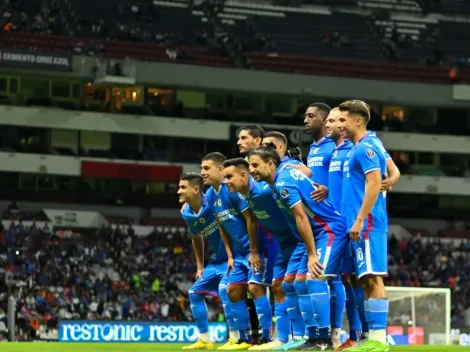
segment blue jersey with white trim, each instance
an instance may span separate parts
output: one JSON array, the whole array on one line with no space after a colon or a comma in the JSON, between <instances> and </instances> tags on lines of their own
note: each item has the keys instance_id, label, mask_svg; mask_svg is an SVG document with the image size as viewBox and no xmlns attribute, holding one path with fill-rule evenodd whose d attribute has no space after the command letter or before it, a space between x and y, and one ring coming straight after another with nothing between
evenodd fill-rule
<instances>
[{"instance_id":1,"label":"blue jersey with white trim","mask_svg":"<svg viewBox=\"0 0 470 352\"><path fill-rule=\"evenodd\" d=\"M299 171L281 164L276 171L273 188L282 203L290 209L301 202L308 217L315 237L328 236L332 233L340 235L345 234L346 231L344 221L340 213L334 209L330 203L326 201L319 202L311 200L310 193L317 189L312 180ZM292 211L290 211L290 215L293 219Z\"/></svg>"},{"instance_id":2,"label":"blue jersey with white trim","mask_svg":"<svg viewBox=\"0 0 470 352\"><path fill-rule=\"evenodd\" d=\"M247 256L250 252L249 237L247 231L247 227L245 218L242 213L250 208L244 196L236 192L230 193L226 185L222 184L217 193L214 188L210 187L206 194L208 206L209 206L227 233L230 237L232 244L233 256Z\"/></svg>"},{"instance_id":3,"label":"blue jersey with white trim","mask_svg":"<svg viewBox=\"0 0 470 352\"><path fill-rule=\"evenodd\" d=\"M207 197L203 194L201 208L198 213L195 213L187 203L182 207L181 214L183 219L187 225L190 234L195 235L199 234L207 241L210 249L213 254L211 260L211 262L215 264L222 263L227 261L227 255L224 244L220 236L219 228L214 213L207 203Z\"/></svg>"},{"instance_id":4,"label":"blue jersey with white trim","mask_svg":"<svg viewBox=\"0 0 470 352\"><path fill-rule=\"evenodd\" d=\"M346 219L348 230L353 226L363 202L366 188L366 174L372 171L379 170L383 179L386 175L386 160L383 151L383 147L377 138L372 137L365 135L350 151L343 165L343 197L341 210ZM379 196L370 213L364 221L364 226L363 231L388 231L388 219L386 207L386 192L382 192Z\"/></svg>"},{"instance_id":5,"label":"blue jersey with white trim","mask_svg":"<svg viewBox=\"0 0 470 352\"><path fill-rule=\"evenodd\" d=\"M383 152L386 160L392 159L390 155L386 150L384 146L382 141L380 140L375 132L369 130L365 132L367 133L367 135L371 137L376 138L382 147Z\"/></svg>"},{"instance_id":6,"label":"blue jersey with white trim","mask_svg":"<svg viewBox=\"0 0 470 352\"><path fill-rule=\"evenodd\" d=\"M342 190L343 180L343 165L345 160L348 153L351 149L353 145L351 141L345 140L335 148L334 152L333 152L329 167L328 182L328 201L333 207L341 212L341 204L343 189Z\"/></svg>"},{"instance_id":7,"label":"blue jersey with white trim","mask_svg":"<svg viewBox=\"0 0 470 352\"><path fill-rule=\"evenodd\" d=\"M292 230L273 196L272 190L268 183L264 182L257 182L252 178L250 178L249 185L249 192L246 198L251 209L260 222L262 228L271 234L278 243L282 251L283 250L294 247L302 241L296 229L293 232Z\"/></svg>"},{"instance_id":8,"label":"blue jersey with white trim","mask_svg":"<svg viewBox=\"0 0 470 352\"><path fill-rule=\"evenodd\" d=\"M336 147L335 142L331 139L327 137L324 137L317 142L313 142L310 147L309 153L307 159L307 166L311 169L312 173L312 180L316 183L321 185L328 186L328 173L330 161L334 150Z\"/></svg>"}]
</instances>

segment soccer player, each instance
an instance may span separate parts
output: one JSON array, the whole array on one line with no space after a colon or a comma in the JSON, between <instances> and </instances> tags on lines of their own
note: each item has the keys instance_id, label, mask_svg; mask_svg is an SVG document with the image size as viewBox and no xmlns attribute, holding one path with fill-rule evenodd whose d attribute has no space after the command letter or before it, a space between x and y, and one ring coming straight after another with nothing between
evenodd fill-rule
<instances>
[{"instance_id":1,"label":"soccer player","mask_svg":"<svg viewBox=\"0 0 470 352\"><path fill-rule=\"evenodd\" d=\"M337 274L346 242L346 229L341 215L326 201L315 202L311 198L309 194L317 188L310 179L300 172L281 163L280 158L274 149L267 147L260 147L250 153L250 172L271 184L283 207L287 208L306 246L308 255L303 258L299 271L304 269L307 277L308 294L314 308L313 320L303 314L307 326L309 339L305 344L299 347L300 350L324 350L333 348L330 333L330 309L328 285L324 279ZM301 295L298 291L299 297L299 303L302 309ZM296 281L302 279L302 277L296 277Z\"/></svg>"},{"instance_id":2,"label":"soccer player","mask_svg":"<svg viewBox=\"0 0 470 352\"><path fill-rule=\"evenodd\" d=\"M313 139L307 160L307 166L313 171L312 179L316 187L313 198L326 198L328 191L329 166L336 145L334 141L326 135L325 124L326 119L330 112L330 107L323 103L314 103L307 108L304 121L304 132L312 135ZM330 287L332 328L332 339L335 346L340 346L340 336L346 299L344 286L341 280L340 272L335 276L327 281Z\"/></svg>"},{"instance_id":3,"label":"soccer player","mask_svg":"<svg viewBox=\"0 0 470 352\"><path fill-rule=\"evenodd\" d=\"M382 183L387 173L386 162L383 147L377 139L367 135L366 126L370 119L370 111L368 105L361 101L351 100L340 104L339 109L341 113L339 117L341 133L355 145L343 165L343 187L342 210L346 220L350 238L352 242L355 255L356 276L364 289L364 306L366 318L369 326L369 339L362 345L348 349L352 351L368 351L377 352L388 351L389 347L386 338L386 329L388 310L389 306L382 277L387 274L387 258L388 218L386 208L386 192L381 193Z\"/></svg>"},{"instance_id":4,"label":"soccer player","mask_svg":"<svg viewBox=\"0 0 470 352\"><path fill-rule=\"evenodd\" d=\"M308 177L312 177L312 172L308 167L298 160L293 159L286 155L287 151L288 144L287 137L283 133L276 131L271 131L266 133L262 141L263 146L273 145L278 153L281 159L281 163L287 163L291 167L295 168L303 173Z\"/></svg>"},{"instance_id":5,"label":"soccer player","mask_svg":"<svg viewBox=\"0 0 470 352\"><path fill-rule=\"evenodd\" d=\"M192 236L192 243L197 265L196 281L189 291L189 298L194 319L199 330L199 338L197 342L182 348L187 350L214 349L213 343L209 338L208 313L204 298L206 294L220 296L222 301L230 333L229 341L226 345L231 345L238 341L239 335L232 314L231 304L227 292L227 254L220 236L218 225L214 214L208 205L206 197L203 193L203 179L201 175L196 173L186 173L181 176L177 193L179 197L179 202L183 204L181 211L182 216L188 227L189 232ZM214 253L210 262L204 269L204 238L208 241L209 248Z\"/></svg>"},{"instance_id":6,"label":"soccer player","mask_svg":"<svg viewBox=\"0 0 470 352\"><path fill-rule=\"evenodd\" d=\"M240 128L237 138L237 145L240 155L247 157L250 151L255 148L260 146L265 133L263 128L258 125L247 125ZM252 296L248 293L247 301L248 309L250 316L250 323L252 335L254 342L258 343L262 337L262 333L260 330L260 326L256 312L256 308Z\"/></svg>"},{"instance_id":7,"label":"soccer player","mask_svg":"<svg viewBox=\"0 0 470 352\"><path fill-rule=\"evenodd\" d=\"M232 306L232 310L240 335L240 340L236 345L228 346L223 350L245 350L252 347L253 343L250 328L249 315L245 298L248 290L254 298L257 312L263 332L262 342L268 342L270 338L270 332L272 324L272 316L270 304L266 294L265 286L271 284L272 278L272 266L265 254L277 249L277 243L267 237L263 231L258 231L259 226L258 221L250 209L244 196L238 193L230 193L226 185L222 183L222 170L226 157L220 153L208 153L203 159L201 165L201 172L206 186L211 186L206 194L208 204L216 216L221 236L228 254L228 293Z\"/></svg>"},{"instance_id":8,"label":"soccer player","mask_svg":"<svg viewBox=\"0 0 470 352\"><path fill-rule=\"evenodd\" d=\"M325 136L325 132L324 123L331 110L329 106L323 103L312 103L307 109L305 113L304 124L304 133L311 135L313 139L307 159L307 166L311 169L313 181L318 185L327 186L328 178L328 169L332 154L336 146L333 140Z\"/></svg>"},{"instance_id":9,"label":"soccer player","mask_svg":"<svg viewBox=\"0 0 470 352\"><path fill-rule=\"evenodd\" d=\"M248 125L242 127L239 131L237 144L239 152L242 156L247 157L251 150L255 148L260 146L265 134L263 128L258 125Z\"/></svg>"},{"instance_id":10,"label":"soccer player","mask_svg":"<svg viewBox=\"0 0 470 352\"><path fill-rule=\"evenodd\" d=\"M394 162L390 155L385 149L381 140L377 136L375 132L371 131L367 131L368 136L375 138L379 141L385 155L386 160L387 172L387 177L382 180L382 186L381 191L388 191L392 190L393 185L398 181L401 175L400 171Z\"/></svg>"},{"instance_id":11,"label":"soccer player","mask_svg":"<svg viewBox=\"0 0 470 352\"><path fill-rule=\"evenodd\" d=\"M278 334L276 340L262 345L254 346L249 350L269 350L281 347L287 343L291 334L291 323L292 323L294 339L298 340L302 339L305 333L305 325L298 304L298 300L293 283L301 260L305 252L305 247L295 227L287 222L272 193L270 186L264 182L257 182L249 175L249 163L241 157L224 161L224 181L230 192L238 192L244 195L251 209L260 222L261 226L275 238L279 244L279 248L273 271L273 279L272 290L275 302L274 310L275 314ZM287 300L284 291L289 294Z\"/></svg>"}]
</instances>

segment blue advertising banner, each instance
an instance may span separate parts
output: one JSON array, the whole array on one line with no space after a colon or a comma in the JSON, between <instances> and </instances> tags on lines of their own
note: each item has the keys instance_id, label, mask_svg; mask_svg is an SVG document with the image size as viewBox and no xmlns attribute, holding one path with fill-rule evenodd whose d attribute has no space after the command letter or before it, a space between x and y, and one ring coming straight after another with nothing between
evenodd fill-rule
<instances>
[{"instance_id":1,"label":"blue advertising banner","mask_svg":"<svg viewBox=\"0 0 470 352\"><path fill-rule=\"evenodd\" d=\"M195 324L175 322L176 323L155 322L119 321L59 321L59 342L129 342L134 343L138 342L153 343L187 343L196 342L199 336L198 330ZM209 331L210 339L217 343L226 342L228 329L226 323L209 323Z\"/></svg>"}]
</instances>

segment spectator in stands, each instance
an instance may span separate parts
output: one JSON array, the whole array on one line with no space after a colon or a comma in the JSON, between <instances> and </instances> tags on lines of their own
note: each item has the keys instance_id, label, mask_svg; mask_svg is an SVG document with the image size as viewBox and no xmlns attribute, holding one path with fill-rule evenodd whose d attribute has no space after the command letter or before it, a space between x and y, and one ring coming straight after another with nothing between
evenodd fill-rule
<instances>
[{"instance_id":1,"label":"spectator in stands","mask_svg":"<svg viewBox=\"0 0 470 352\"><path fill-rule=\"evenodd\" d=\"M384 130L392 132L402 132L404 129L403 125L404 119L404 111L402 107L398 106L389 107L385 108L382 114L382 117L384 121Z\"/></svg>"}]
</instances>

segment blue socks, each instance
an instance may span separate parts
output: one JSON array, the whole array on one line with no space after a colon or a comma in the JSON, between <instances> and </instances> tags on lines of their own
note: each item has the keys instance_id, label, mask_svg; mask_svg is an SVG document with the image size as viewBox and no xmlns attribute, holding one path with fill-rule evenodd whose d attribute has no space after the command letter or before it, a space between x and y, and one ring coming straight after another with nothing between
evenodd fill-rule
<instances>
[{"instance_id":1,"label":"blue socks","mask_svg":"<svg viewBox=\"0 0 470 352\"><path fill-rule=\"evenodd\" d=\"M310 293L310 296L314 311L317 324L319 327L319 338L325 339L330 337L330 326L331 322L330 315L330 302L328 282L324 281L312 280L307 280L308 289Z\"/></svg>"},{"instance_id":2,"label":"blue socks","mask_svg":"<svg viewBox=\"0 0 470 352\"><path fill-rule=\"evenodd\" d=\"M314 317L314 313L311 299L310 298L309 290L306 282L296 281L294 283L294 287L297 293L299 304L300 309L302 317L307 327L313 327L317 325L316 321ZM315 339L315 336L310 336L310 330L309 332L309 336Z\"/></svg>"},{"instance_id":3,"label":"blue socks","mask_svg":"<svg viewBox=\"0 0 470 352\"><path fill-rule=\"evenodd\" d=\"M299 299L296 291L294 285L283 282L282 285L284 292L286 296L287 314L290 320L292 327L293 337L302 337L305 335L306 327L305 322L302 317L301 311L299 305Z\"/></svg>"},{"instance_id":4,"label":"blue socks","mask_svg":"<svg viewBox=\"0 0 470 352\"><path fill-rule=\"evenodd\" d=\"M277 339L282 342L285 343L289 342L289 337L291 333L291 323L288 316L287 311L287 305L284 301L283 303L275 303L274 307L274 311L276 320L277 332Z\"/></svg>"},{"instance_id":5,"label":"blue socks","mask_svg":"<svg viewBox=\"0 0 470 352\"><path fill-rule=\"evenodd\" d=\"M366 303L366 308L368 305L368 310L366 310L366 315L369 326L370 331L382 330L386 330L387 323L387 319L389 307L389 301L386 299L382 299L370 298Z\"/></svg>"},{"instance_id":6,"label":"blue socks","mask_svg":"<svg viewBox=\"0 0 470 352\"><path fill-rule=\"evenodd\" d=\"M209 331L208 320L208 313L206 304L202 295L194 293L190 293L189 296L190 303L193 317L195 321L200 333L206 333Z\"/></svg>"},{"instance_id":7,"label":"blue socks","mask_svg":"<svg viewBox=\"0 0 470 352\"><path fill-rule=\"evenodd\" d=\"M362 334L368 334L369 330L369 326L367 321L365 305L365 299L364 292L362 288L353 288L356 305L361 322L362 326Z\"/></svg>"},{"instance_id":8,"label":"blue socks","mask_svg":"<svg viewBox=\"0 0 470 352\"><path fill-rule=\"evenodd\" d=\"M249 342L252 340L250 326L250 320L247 305L244 299L240 301L232 304L232 313L237 327L240 333L240 338L242 341Z\"/></svg>"},{"instance_id":9,"label":"blue socks","mask_svg":"<svg viewBox=\"0 0 470 352\"><path fill-rule=\"evenodd\" d=\"M350 287L345 289L346 297L346 314L349 322L350 330L350 339L353 341L357 341L361 338L362 326L361 321L359 316L354 297L354 289Z\"/></svg>"},{"instance_id":10,"label":"blue socks","mask_svg":"<svg viewBox=\"0 0 470 352\"><path fill-rule=\"evenodd\" d=\"M271 306L269 300L266 295L261 297L254 300L258 317L259 323L262 329L262 337L268 340L271 340L272 316Z\"/></svg>"},{"instance_id":11,"label":"blue socks","mask_svg":"<svg viewBox=\"0 0 470 352\"><path fill-rule=\"evenodd\" d=\"M331 329L337 329L342 327L344 310L345 308L346 295L345 294L345 288L341 280L341 276L339 275L328 282L330 289L330 299L331 321Z\"/></svg>"},{"instance_id":12,"label":"blue socks","mask_svg":"<svg viewBox=\"0 0 470 352\"><path fill-rule=\"evenodd\" d=\"M219 293L223 306L225 315L229 329L232 332L238 331L238 328L236 323L235 323L233 314L232 309L232 304L229 299L226 286L219 286Z\"/></svg>"}]
</instances>

